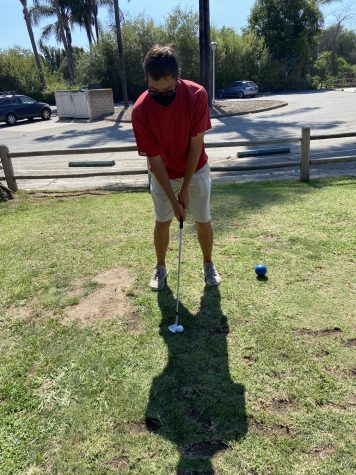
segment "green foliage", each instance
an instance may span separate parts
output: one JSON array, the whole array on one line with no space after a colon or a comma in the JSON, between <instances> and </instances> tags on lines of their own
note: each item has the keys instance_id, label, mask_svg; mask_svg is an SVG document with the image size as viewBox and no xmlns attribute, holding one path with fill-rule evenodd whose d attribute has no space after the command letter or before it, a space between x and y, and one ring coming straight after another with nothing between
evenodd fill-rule
<instances>
[{"instance_id":1,"label":"green foliage","mask_svg":"<svg viewBox=\"0 0 356 475\"><path fill-rule=\"evenodd\" d=\"M0 50L0 90L15 90L20 92L29 94L41 90L41 84L33 53L29 50L17 47L6 50Z\"/></svg>"},{"instance_id":2,"label":"green foliage","mask_svg":"<svg viewBox=\"0 0 356 475\"><path fill-rule=\"evenodd\" d=\"M55 90L68 88L66 84L58 75L53 74L44 59L41 57L46 79L47 86L45 90L42 87L39 77L34 57L32 51L18 47L0 51L0 91L9 90L28 95L35 99L53 104L55 103L54 92Z\"/></svg>"},{"instance_id":3,"label":"green foliage","mask_svg":"<svg viewBox=\"0 0 356 475\"><path fill-rule=\"evenodd\" d=\"M242 79L246 79L253 80L260 84L263 80L264 75L264 71L268 64L269 60L269 55L263 39L258 38L253 32L248 32L240 36L233 29L224 27L219 30L213 27L212 34L212 39L218 43L218 48L216 52L216 85L217 89L225 86L235 80Z\"/></svg>"},{"instance_id":4,"label":"green foliage","mask_svg":"<svg viewBox=\"0 0 356 475\"><path fill-rule=\"evenodd\" d=\"M318 5L322 2L302 0L258 0L252 10L248 27L241 35L229 27L211 28L211 41L217 41L215 77L216 91L235 80L244 79L254 80L261 90L303 89L339 83L343 75L355 71L356 57L356 33L335 25L319 32L322 18ZM129 98L134 101L146 87L142 64L146 52L154 43L172 43L178 51L181 62L181 77L199 82L199 17L192 9L176 6L168 15L163 24L157 25L148 16L127 17L121 22L125 56L126 75ZM40 47L48 89L42 90L32 51L18 48L0 52L0 89L16 90L53 103L55 90L68 88L69 74L67 61L64 51L60 48L49 47L41 40ZM116 33L114 29L108 32L101 32L98 42L93 42L88 52L74 46L73 50L76 67L76 79L74 87L83 86L89 83L100 83L102 87L112 88L115 100L122 100L122 89L119 74ZM34 19L46 16L47 9L34 10ZM100 5L109 4L109 0L103 0ZM53 16L53 3L49 14Z\"/></svg>"},{"instance_id":5,"label":"green foliage","mask_svg":"<svg viewBox=\"0 0 356 475\"><path fill-rule=\"evenodd\" d=\"M271 56L276 76L275 88L282 86L294 89L294 84L300 84L303 88L313 59L313 52L322 23L322 16L316 1L298 0L257 0L249 18L249 29L255 32L257 36L263 38Z\"/></svg>"},{"instance_id":6,"label":"green foliage","mask_svg":"<svg viewBox=\"0 0 356 475\"><path fill-rule=\"evenodd\" d=\"M182 77L188 78L194 81L199 81L199 16L190 9L183 10L179 5L168 15L165 25L163 40L167 43L173 43L180 57L181 65Z\"/></svg>"},{"instance_id":7,"label":"green foliage","mask_svg":"<svg viewBox=\"0 0 356 475\"><path fill-rule=\"evenodd\" d=\"M319 43L319 48L320 52L331 51L335 53L335 55L343 57L348 63L352 64L356 64L356 32L349 30L345 29L342 25L332 25L321 32Z\"/></svg>"}]
</instances>

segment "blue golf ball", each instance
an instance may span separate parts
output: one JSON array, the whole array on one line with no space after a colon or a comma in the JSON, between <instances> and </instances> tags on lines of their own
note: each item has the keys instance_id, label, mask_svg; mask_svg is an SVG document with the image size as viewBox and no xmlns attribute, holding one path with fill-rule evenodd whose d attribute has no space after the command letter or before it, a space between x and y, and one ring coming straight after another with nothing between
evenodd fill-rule
<instances>
[{"instance_id":1,"label":"blue golf ball","mask_svg":"<svg viewBox=\"0 0 356 475\"><path fill-rule=\"evenodd\" d=\"M255 271L256 275L260 277L264 277L265 276L267 272L267 268L266 265L262 264L259 264L255 266Z\"/></svg>"}]
</instances>

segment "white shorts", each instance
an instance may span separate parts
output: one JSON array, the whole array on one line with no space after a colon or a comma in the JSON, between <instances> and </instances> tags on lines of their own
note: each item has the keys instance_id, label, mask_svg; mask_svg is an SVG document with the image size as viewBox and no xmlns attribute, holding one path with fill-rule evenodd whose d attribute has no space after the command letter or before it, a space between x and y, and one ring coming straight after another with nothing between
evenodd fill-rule
<instances>
[{"instance_id":1,"label":"white shorts","mask_svg":"<svg viewBox=\"0 0 356 475\"><path fill-rule=\"evenodd\" d=\"M210 168L207 162L207 164L194 173L188 188L189 198L189 209L191 210L194 221L201 223L205 223L211 220L210 211L210 199L211 189ZM153 173L151 175L151 183L150 188L155 210L156 220L159 222L165 222L170 221L175 216L170 202L166 194L159 184ZM183 183L183 178L179 178L177 179L170 179L171 187L177 197Z\"/></svg>"}]
</instances>

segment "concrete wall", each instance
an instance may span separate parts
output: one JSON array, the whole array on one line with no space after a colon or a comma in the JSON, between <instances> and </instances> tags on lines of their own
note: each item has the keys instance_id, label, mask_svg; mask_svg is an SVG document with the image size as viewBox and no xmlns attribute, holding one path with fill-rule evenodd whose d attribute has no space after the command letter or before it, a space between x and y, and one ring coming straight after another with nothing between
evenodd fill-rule
<instances>
[{"instance_id":1,"label":"concrete wall","mask_svg":"<svg viewBox=\"0 0 356 475\"><path fill-rule=\"evenodd\" d=\"M87 90L88 104L89 108L90 120L95 120L107 116L114 114L114 105L112 89L106 88L108 89L91 89Z\"/></svg>"}]
</instances>

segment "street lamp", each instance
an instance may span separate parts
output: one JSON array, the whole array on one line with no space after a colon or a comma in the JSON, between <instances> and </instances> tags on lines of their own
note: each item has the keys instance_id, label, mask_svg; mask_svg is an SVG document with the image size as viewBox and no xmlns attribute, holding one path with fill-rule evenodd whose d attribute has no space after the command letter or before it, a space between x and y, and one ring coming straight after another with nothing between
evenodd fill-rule
<instances>
[{"instance_id":1,"label":"street lamp","mask_svg":"<svg viewBox=\"0 0 356 475\"><path fill-rule=\"evenodd\" d=\"M215 52L217 47L217 43L215 42L211 42L212 56L212 79L212 102L216 101L215 100Z\"/></svg>"}]
</instances>

